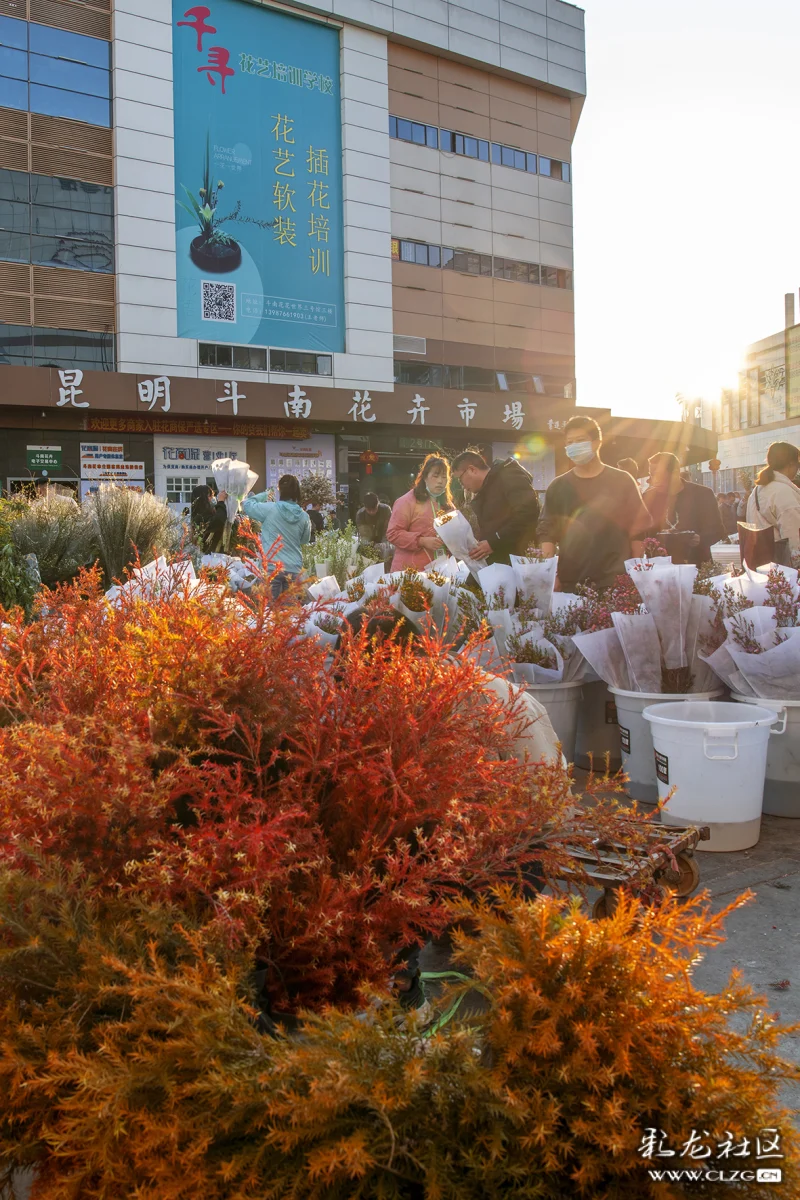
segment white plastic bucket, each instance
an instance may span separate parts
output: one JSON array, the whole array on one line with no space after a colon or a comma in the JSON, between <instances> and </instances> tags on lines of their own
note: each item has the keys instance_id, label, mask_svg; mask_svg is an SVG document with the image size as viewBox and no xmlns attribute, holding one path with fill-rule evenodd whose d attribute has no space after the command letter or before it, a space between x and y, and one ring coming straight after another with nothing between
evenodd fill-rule
<instances>
[{"instance_id":1,"label":"white plastic bucket","mask_svg":"<svg viewBox=\"0 0 800 1200\"><path fill-rule=\"evenodd\" d=\"M528 685L525 690L536 698L546 710L554 730L562 748L562 752L569 764L574 761L578 719L578 711L583 684L573 682L541 685Z\"/></svg>"},{"instance_id":2,"label":"white plastic bucket","mask_svg":"<svg viewBox=\"0 0 800 1200\"><path fill-rule=\"evenodd\" d=\"M722 852L745 849L756 844L759 838L770 727L779 720L777 713L764 707L739 705L735 703L684 700L678 703L654 704L645 709L643 716L651 725L660 799L667 801L661 811L661 822L666 825L709 825L711 840L698 843L698 849Z\"/></svg>"},{"instance_id":3,"label":"white plastic bucket","mask_svg":"<svg viewBox=\"0 0 800 1200\"><path fill-rule=\"evenodd\" d=\"M575 759L575 765L587 770L604 771L607 754L610 771L617 772L621 765L620 740L616 702L603 680L584 684L582 701L579 706Z\"/></svg>"},{"instance_id":4,"label":"white plastic bucket","mask_svg":"<svg viewBox=\"0 0 800 1200\"><path fill-rule=\"evenodd\" d=\"M610 687L610 691L616 699L622 764L622 769L628 777L627 793L632 799L654 805L658 802L659 796L650 726L643 716L644 709L655 702L686 701L687 695L632 692ZM695 701L711 700L723 694L723 688L709 692L691 694L691 699Z\"/></svg>"},{"instance_id":5,"label":"white plastic bucket","mask_svg":"<svg viewBox=\"0 0 800 1200\"><path fill-rule=\"evenodd\" d=\"M740 703L768 709L778 714L780 719L768 744L763 806L763 812L769 815L800 819L800 701L784 701L750 697L732 693L732 699Z\"/></svg>"}]
</instances>

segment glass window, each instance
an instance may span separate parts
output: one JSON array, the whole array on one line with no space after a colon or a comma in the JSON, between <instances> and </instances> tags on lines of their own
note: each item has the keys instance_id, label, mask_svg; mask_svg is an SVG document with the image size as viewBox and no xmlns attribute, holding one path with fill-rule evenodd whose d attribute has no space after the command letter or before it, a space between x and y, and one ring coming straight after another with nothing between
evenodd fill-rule
<instances>
[{"instance_id":1,"label":"glass window","mask_svg":"<svg viewBox=\"0 0 800 1200\"><path fill-rule=\"evenodd\" d=\"M488 162L489 160L489 142L482 140L478 140L478 157L481 161Z\"/></svg>"},{"instance_id":2,"label":"glass window","mask_svg":"<svg viewBox=\"0 0 800 1200\"><path fill-rule=\"evenodd\" d=\"M243 347L233 346L232 351L232 364L234 368L250 370L257 370L266 371L267 367L266 349L247 346Z\"/></svg>"},{"instance_id":3,"label":"glass window","mask_svg":"<svg viewBox=\"0 0 800 1200\"><path fill-rule=\"evenodd\" d=\"M465 273L469 272L469 256L466 251L453 251L452 269L458 272Z\"/></svg>"},{"instance_id":4,"label":"glass window","mask_svg":"<svg viewBox=\"0 0 800 1200\"><path fill-rule=\"evenodd\" d=\"M557 273L558 279L558 287L564 289L565 289L567 285L566 280L567 273L565 270L559 269Z\"/></svg>"},{"instance_id":5,"label":"glass window","mask_svg":"<svg viewBox=\"0 0 800 1200\"><path fill-rule=\"evenodd\" d=\"M400 260L402 261L414 263L416 260L415 243L407 241L400 241Z\"/></svg>"},{"instance_id":6,"label":"glass window","mask_svg":"<svg viewBox=\"0 0 800 1200\"><path fill-rule=\"evenodd\" d=\"M324 376L332 376L332 356L328 355L318 355L316 360L317 368L317 374Z\"/></svg>"},{"instance_id":7,"label":"glass window","mask_svg":"<svg viewBox=\"0 0 800 1200\"><path fill-rule=\"evenodd\" d=\"M513 167L514 165L514 149L502 145L501 150L501 165Z\"/></svg>"},{"instance_id":8,"label":"glass window","mask_svg":"<svg viewBox=\"0 0 800 1200\"><path fill-rule=\"evenodd\" d=\"M71 238L32 234L30 241L30 261L35 264L66 267L71 269L113 274L114 268L113 244L106 240L92 237L90 234L83 238Z\"/></svg>"},{"instance_id":9,"label":"glass window","mask_svg":"<svg viewBox=\"0 0 800 1200\"><path fill-rule=\"evenodd\" d=\"M512 262L511 279L515 281L528 283L529 279L530 263L519 261Z\"/></svg>"},{"instance_id":10,"label":"glass window","mask_svg":"<svg viewBox=\"0 0 800 1200\"><path fill-rule=\"evenodd\" d=\"M216 345L216 360L215 365L219 367L231 368L233 365L233 347L225 345Z\"/></svg>"},{"instance_id":11,"label":"glass window","mask_svg":"<svg viewBox=\"0 0 800 1200\"><path fill-rule=\"evenodd\" d=\"M0 324L0 363L16 365L32 365L33 353L32 328Z\"/></svg>"},{"instance_id":12,"label":"glass window","mask_svg":"<svg viewBox=\"0 0 800 1200\"><path fill-rule=\"evenodd\" d=\"M0 228L19 233L30 233L30 205L22 201L16 201L0 200Z\"/></svg>"},{"instance_id":13,"label":"glass window","mask_svg":"<svg viewBox=\"0 0 800 1200\"><path fill-rule=\"evenodd\" d=\"M539 161L539 173L544 176L551 176L551 158L540 156Z\"/></svg>"},{"instance_id":14,"label":"glass window","mask_svg":"<svg viewBox=\"0 0 800 1200\"><path fill-rule=\"evenodd\" d=\"M30 54L30 82L66 89L72 91L105 98L110 98L110 72L81 64L49 58L40 55Z\"/></svg>"},{"instance_id":15,"label":"glass window","mask_svg":"<svg viewBox=\"0 0 800 1200\"><path fill-rule=\"evenodd\" d=\"M410 121L398 118L397 123L397 137L402 140L412 141L412 124Z\"/></svg>"},{"instance_id":16,"label":"glass window","mask_svg":"<svg viewBox=\"0 0 800 1200\"><path fill-rule=\"evenodd\" d=\"M440 147L442 151L453 153L453 142L454 136L452 131L442 129L440 132Z\"/></svg>"},{"instance_id":17,"label":"glass window","mask_svg":"<svg viewBox=\"0 0 800 1200\"><path fill-rule=\"evenodd\" d=\"M430 245L428 248L428 265L432 267L440 267L441 263L441 250L439 246Z\"/></svg>"},{"instance_id":18,"label":"glass window","mask_svg":"<svg viewBox=\"0 0 800 1200\"><path fill-rule=\"evenodd\" d=\"M77 367L88 370L101 370L112 371L114 367L114 335L105 333L37 328L33 329L34 341L34 365L52 364L67 367Z\"/></svg>"},{"instance_id":19,"label":"glass window","mask_svg":"<svg viewBox=\"0 0 800 1200\"><path fill-rule=\"evenodd\" d=\"M539 285L541 281L540 274L540 268L539 264L529 264L529 273L528 282L532 284Z\"/></svg>"},{"instance_id":20,"label":"glass window","mask_svg":"<svg viewBox=\"0 0 800 1200\"><path fill-rule=\"evenodd\" d=\"M459 366L446 365L442 367L442 383L443 387L451 389L463 389L463 368Z\"/></svg>"},{"instance_id":21,"label":"glass window","mask_svg":"<svg viewBox=\"0 0 800 1200\"><path fill-rule=\"evenodd\" d=\"M464 137L464 154L469 157L476 158L478 157L478 139L471 137Z\"/></svg>"},{"instance_id":22,"label":"glass window","mask_svg":"<svg viewBox=\"0 0 800 1200\"><path fill-rule=\"evenodd\" d=\"M31 199L35 204L53 206L77 212L93 213L102 216L113 217L113 188L66 178L31 175Z\"/></svg>"},{"instance_id":23,"label":"glass window","mask_svg":"<svg viewBox=\"0 0 800 1200\"><path fill-rule=\"evenodd\" d=\"M439 144L438 137L438 128L434 126L428 125L426 128L426 145L430 148L437 149Z\"/></svg>"},{"instance_id":24,"label":"glass window","mask_svg":"<svg viewBox=\"0 0 800 1200\"><path fill-rule=\"evenodd\" d=\"M29 87L27 82L20 80L8 78L0 75L0 106L27 111Z\"/></svg>"},{"instance_id":25,"label":"glass window","mask_svg":"<svg viewBox=\"0 0 800 1200\"><path fill-rule=\"evenodd\" d=\"M571 182L571 168L569 163L562 163L562 180L565 182Z\"/></svg>"},{"instance_id":26,"label":"glass window","mask_svg":"<svg viewBox=\"0 0 800 1200\"><path fill-rule=\"evenodd\" d=\"M558 272L556 268L544 266L541 266L541 281L544 286L553 287L558 287Z\"/></svg>"},{"instance_id":27,"label":"glass window","mask_svg":"<svg viewBox=\"0 0 800 1200\"><path fill-rule=\"evenodd\" d=\"M85 95L75 92L31 83L30 88L30 111L47 115L64 117L100 126L111 127L111 107L109 101L98 97Z\"/></svg>"},{"instance_id":28,"label":"glass window","mask_svg":"<svg viewBox=\"0 0 800 1200\"><path fill-rule=\"evenodd\" d=\"M514 168L521 170L526 170L526 156L525 152L518 150L514 150Z\"/></svg>"},{"instance_id":29,"label":"glass window","mask_svg":"<svg viewBox=\"0 0 800 1200\"><path fill-rule=\"evenodd\" d=\"M554 179L561 180L562 176L562 163L558 160L551 160L551 177Z\"/></svg>"},{"instance_id":30,"label":"glass window","mask_svg":"<svg viewBox=\"0 0 800 1200\"><path fill-rule=\"evenodd\" d=\"M199 365L208 367L216 365L216 346L212 344L199 343Z\"/></svg>"},{"instance_id":31,"label":"glass window","mask_svg":"<svg viewBox=\"0 0 800 1200\"><path fill-rule=\"evenodd\" d=\"M454 251L451 247L441 247L441 265L442 269L453 269L454 261Z\"/></svg>"},{"instance_id":32,"label":"glass window","mask_svg":"<svg viewBox=\"0 0 800 1200\"><path fill-rule=\"evenodd\" d=\"M508 381L504 372L496 372L497 389L501 391L509 391L509 386Z\"/></svg>"},{"instance_id":33,"label":"glass window","mask_svg":"<svg viewBox=\"0 0 800 1200\"><path fill-rule=\"evenodd\" d=\"M28 30L26 21L0 15L0 45L14 47L27 52L28 43Z\"/></svg>"},{"instance_id":34,"label":"glass window","mask_svg":"<svg viewBox=\"0 0 800 1200\"><path fill-rule=\"evenodd\" d=\"M9 231L0 229L0 260L24 263L30 262L30 239L28 234Z\"/></svg>"},{"instance_id":35,"label":"glass window","mask_svg":"<svg viewBox=\"0 0 800 1200\"><path fill-rule=\"evenodd\" d=\"M528 153L526 157L526 168L529 173L537 173L537 155L535 154Z\"/></svg>"},{"instance_id":36,"label":"glass window","mask_svg":"<svg viewBox=\"0 0 800 1200\"><path fill-rule=\"evenodd\" d=\"M425 125L418 123L412 123L412 139L415 144L425 145L426 137L426 129Z\"/></svg>"},{"instance_id":37,"label":"glass window","mask_svg":"<svg viewBox=\"0 0 800 1200\"><path fill-rule=\"evenodd\" d=\"M76 237L89 236L95 240L113 247L113 218L85 212L39 205L33 205L31 212L31 232L53 236Z\"/></svg>"},{"instance_id":38,"label":"glass window","mask_svg":"<svg viewBox=\"0 0 800 1200\"><path fill-rule=\"evenodd\" d=\"M491 162L496 165L501 165L501 155L502 147L496 143L491 143Z\"/></svg>"},{"instance_id":39,"label":"glass window","mask_svg":"<svg viewBox=\"0 0 800 1200\"><path fill-rule=\"evenodd\" d=\"M397 138L398 135L397 130L397 118L394 116L389 116L389 133L391 138Z\"/></svg>"},{"instance_id":40,"label":"glass window","mask_svg":"<svg viewBox=\"0 0 800 1200\"><path fill-rule=\"evenodd\" d=\"M28 80L28 56L26 51L15 49L0 45L0 74L20 80Z\"/></svg>"},{"instance_id":41,"label":"glass window","mask_svg":"<svg viewBox=\"0 0 800 1200\"><path fill-rule=\"evenodd\" d=\"M416 253L415 262L419 265L428 265L428 249L427 245L418 243L415 248Z\"/></svg>"},{"instance_id":42,"label":"glass window","mask_svg":"<svg viewBox=\"0 0 800 1200\"><path fill-rule=\"evenodd\" d=\"M11 170L0 169L0 199L6 200L29 201L30 177L25 173Z\"/></svg>"},{"instance_id":43,"label":"glass window","mask_svg":"<svg viewBox=\"0 0 800 1200\"><path fill-rule=\"evenodd\" d=\"M29 27L31 54L45 55L55 59L65 60L106 70L110 70L110 44L103 40L31 22Z\"/></svg>"},{"instance_id":44,"label":"glass window","mask_svg":"<svg viewBox=\"0 0 800 1200\"><path fill-rule=\"evenodd\" d=\"M467 390L494 391L496 386L495 372L490 369L465 366L462 369L463 388Z\"/></svg>"},{"instance_id":45,"label":"glass window","mask_svg":"<svg viewBox=\"0 0 800 1200\"><path fill-rule=\"evenodd\" d=\"M480 255L480 275L491 277L492 273L492 257L489 255Z\"/></svg>"},{"instance_id":46,"label":"glass window","mask_svg":"<svg viewBox=\"0 0 800 1200\"><path fill-rule=\"evenodd\" d=\"M456 154L464 155L465 151L465 140L463 135L456 133L454 136L454 146Z\"/></svg>"}]
</instances>

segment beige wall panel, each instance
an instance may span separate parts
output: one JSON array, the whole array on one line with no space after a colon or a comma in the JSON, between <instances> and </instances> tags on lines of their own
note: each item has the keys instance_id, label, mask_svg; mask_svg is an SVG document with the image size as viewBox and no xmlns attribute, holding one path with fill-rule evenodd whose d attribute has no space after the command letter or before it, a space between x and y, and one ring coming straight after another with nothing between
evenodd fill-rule
<instances>
[{"instance_id":1,"label":"beige wall panel","mask_svg":"<svg viewBox=\"0 0 800 1200\"><path fill-rule=\"evenodd\" d=\"M441 219L443 224L447 223L466 226L470 228L488 231L492 230L492 209L467 202L456 201L441 197Z\"/></svg>"},{"instance_id":2,"label":"beige wall panel","mask_svg":"<svg viewBox=\"0 0 800 1200\"><path fill-rule=\"evenodd\" d=\"M392 213L392 237L427 242L433 244L442 244L442 229L440 221L428 220L404 213Z\"/></svg>"},{"instance_id":3,"label":"beige wall panel","mask_svg":"<svg viewBox=\"0 0 800 1200\"><path fill-rule=\"evenodd\" d=\"M493 96L490 99L490 115L493 119L531 130L540 130L541 126L538 119L538 111L504 99ZM549 119L553 119L547 114L541 114ZM547 131L552 133L553 129Z\"/></svg>"},{"instance_id":4,"label":"beige wall panel","mask_svg":"<svg viewBox=\"0 0 800 1200\"><path fill-rule=\"evenodd\" d=\"M538 219L505 212L496 208L492 213L493 231L498 234L504 234L510 237L520 237L530 242L540 242L540 223Z\"/></svg>"},{"instance_id":5,"label":"beige wall panel","mask_svg":"<svg viewBox=\"0 0 800 1200\"><path fill-rule=\"evenodd\" d=\"M441 229L441 245L462 249L471 250L484 254L492 254L492 235L491 231L469 226L464 223L449 223L442 220Z\"/></svg>"},{"instance_id":6,"label":"beige wall panel","mask_svg":"<svg viewBox=\"0 0 800 1200\"><path fill-rule=\"evenodd\" d=\"M539 204L539 216L541 220L571 227L573 223L573 216L572 205L567 203L560 203L546 199L540 199Z\"/></svg>"},{"instance_id":7,"label":"beige wall panel","mask_svg":"<svg viewBox=\"0 0 800 1200\"><path fill-rule=\"evenodd\" d=\"M438 77L434 76L423 75L417 72L390 66L388 72L388 81L390 90L422 97L437 105L439 101L438 90L439 86Z\"/></svg>"},{"instance_id":8,"label":"beige wall panel","mask_svg":"<svg viewBox=\"0 0 800 1200\"><path fill-rule=\"evenodd\" d=\"M567 289L543 288L538 289L541 296L541 304L543 309L546 308L556 311L574 313L574 291Z\"/></svg>"},{"instance_id":9,"label":"beige wall panel","mask_svg":"<svg viewBox=\"0 0 800 1200\"><path fill-rule=\"evenodd\" d=\"M409 120L435 125L439 125L439 108L437 104L424 98L419 98L406 93L390 90L388 96L388 106L390 114Z\"/></svg>"},{"instance_id":10,"label":"beige wall panel","mask_svg":"<svg viewBox=\"0 0 800 1200\"><path fill-rule=\"evenodd\" d=\"M450 294L442 294L442 314L445 319L450 318L481 323L488 323L494 321L493 302L489 299L480 298Z\"/></svg>"},{"instance_id":11,"label":"beige wall panel","mask_svg":"<svg viewBox=\"0 0 800 1200\"><path fill-rule=\"evenodd\" d=\"M573 252L571 248L556 245L542 241L540 247L541 262L549 266L567 270L573 270Z\"/></svg>"},{"instance_id":12,"label":"beige wall panel","mask_svg":"<svg viewBox=\"0 0 800 1200\"><path fill-rule=\"evenodd\" d=\"M493 279L493 292L496 305L518 307L539 307L542 303L543 289L534 285L509 280Z\"/></svg>"},{"instance_id":13,"label":"beige wall panel","mask_svg":"<svg viewBox=\"0 0 800 1200\"><path fill-rule=\"evenodd\" d=\"M430 196L417 192L391 187L391 202L392 214L403 214L407 216L413 216L437 222L441 220L441 202L438 196Z\"/></svg>"},{"instance_id":14,"label":"beige wall panel","mask_svg":"<svg viewBox=\"0 0 800 1200\"><path fill-rule=\"evenodd\" d=\"M549 136L563 140L569 143L571 139L571 121L567 118L540 111L538 115L538 129L540 134Z\"/></svg>"},{"instance_id":15,"label":"beige wall panel","mask_svg":"<svg viewBox=\"0 0 800 1200\"><path fill-rule=\"evenodd\" d=\"M438 63L438 57L389 40L388 45L388 61L390 66L397 66L422 73L435 78L437 77Z\"/></svg>"},{"instance_id":16,"label":"beige wall panel","mask_svg":"<svg viewBox=\"0 0 800 1200\"><path fill-rule=\"evenodd\" d=\"M572 189L570 184L557 180L542 176L538 176L539 184L538 194L543 199L547 199L552 200L558 203L572 204Z\"/></svg>"},{"instance_id":17,"label":"beige wall panel","mask_svg":"<svg viewBox=\"0 0 800 1200\"><path fill-rule=\"evenodd\" d=\"M394 289L408 288L413 289L423 289L432 293L442 293L442 276L447 273L437 269L415 264L394 261L392 265L392 281Z\"/></svg>"},{"instance_id":18,"label":"beige wall panel","mask_svg":"<svg viewBox=\"0 0 800 1200\"><path fill-rule=\"evenodd\" d=\"M492 118L490 122L490 140L530 152L538 152L539 147L538 134L535 129L530 129L517 125L513 125L503 121L499 121Z\"/></svg>"},{"instance_id":19,"label":"beige wall panel","mask_svg":"<svg viewBox=\"0 0 800 1200\"><path fill-rule=\"evenodd\" d=\"M544 243L555 246L572 248L572 227L542 220L539 222L540 228L540 240Z\"/></svg>"},{"instance_id":20,"label":"beige wall panel","mask_svg":"<svg viewBox=\"0 0 800 1200\"><path fill-rule=\"evenodd\" d=\"M423 288L394 286L393 291L393 309L396 316L399 312L424 314L441 317L443 313L443 299L441 291L429 291ZM434 268L419 268L423 270L434 271ZM565 314L555 314L560 317Z\"/></svg>"},{"instance_id":21,"label":"beige wall panel","mask_svg":"<svg viewBox=\"0 0 800 1200\"><path fill-rule=\"evenodd\" d=\"M450 200L480 206L488 210L492 208L493 193L492 189L488 184L475 182L447 175L441 175L439 179L442 199Z\"/></svg>"},{"instance_id":22,"label":"beige wall panel","mask_svg":"<svg viewBox=\"0 0 800 1200\"><path fill-rule=\"evenodd\" d=\"M439 169L439 151L428 147L424 147L396 139L389 139L390 163L438 173Z\"/></svg>"},{"instance_id":23,"label":"beige wall panel","mask_svg":"<svg viewBox=\"0 0 800 1200\"><path fill-rule=\"evenodd\" d=\"M506 100L516 104L530 108L538 108L538 94L537 89L519 82L490 74L489 79L489 91L491 96ZM569 105L567 101L567 112L569 112Z\"/></svg>"},{"instance_id":24,"label":"beige wall panel","mask_svg":"<svg viewBox=\"0 0 800 1200\"><path fill-rule=\"evenodd\" d=\"M570 312L561 312L542 307L541 312L541 327L543 331L562 334L574 335L574 315Z\"/></svg>"},{"instance_id":25,"label":"beige wall panel","mask_svg":"<svg viewBox=\"0 0 800 1200\"><path fill-rule=\"evenodd\" d=\"M575 351L575 342L574 337L570 334L561 334L543 330L541 334L541 348L543 352L569 356L573 356Z\"/></svg>"},{"instance_id":26,"label":"beige wall panel","mask_svg":"<svg viewBox=\"0 0 800 1200\"><path fill-rule=\"evenodd\" d=\"M570 102L568 98L558 96L552 93L539 89L537 92L537 106L540 111L558 115L570 120Z\"/></svg>"},{"instance_id":27,"label":"beige wall panel","mask_svg":"<svg viewBox=\"0 0 800 1200\"><path fill-rule=\"evenodd\" d=\"M536 197L540 196L539 184L541 179L538 175L515 169L492 164L491 169L491 178L492 186Z\"/></svg>"},{"instance_id":28,"label":"beige wall panel","mask_svg":"<svg viewBox=\"0 0 800 1200\"><path fill-rule=\"evenodd\" d=\"M538 240L534 241L526 238L515 237L500 233L492 233L493 254L507 258L534 263L542 262L542 248Z\"/></svg>"},{"instance_id":29,"label":"beige wall panel","mask_svg":"<svg viewBox=\"0 0 800 1200\"><path fill-rule=\"evenodd\" d=\"M488 276L473 276L457 273L449 270L445 270L441 272L442 278L442 291L445 296L462 296L480 300L484 303L493 301L493 279Z\"/></svg>"},{"instance_id":30,"label":"beige wall panel","mask_svg":"<svg viewBox=\"0 0 800 1200\"><path fill-rule=\"evenodd\" d=\"M541 332L535 329L527 329L517 326L511 326L495 325L494 330L494 345L498 351L505 347L535 352L541 351L542 337ZM496 361L500 361L501 356L496 352Z\"/></svg>"},{"instance_id":31,"label":"beige wall panel","mask_svg":"<svg viewBox=\"0 0 800 1200\"><path fill-rule=\"evenodd\" d=\"M497 325L512 326L518 326L537 330L542 328L542 310L537 307L530 307L520 304L514 304L498 303L495 299L494 308L494 318ZM567 314L556 314L561 317ZM536 290L531 287L531 291Z\"/></svg>"},{"instance_id":32,"label":"beige wall panel","mask_svg":"<svg viewBox=\"0 0 800 1200\"><path fill-rule=\"evenodd\" d=\"M439 104L449 106L458 110L462 109L488 117L489 113L490 98L488 94L473 88L469 88L440 79L439 84Z\"/></svg>"},{"instance_id":33,"label":"beige wall panel","mask_svg":"<svg viewBox=\"0 0 800 1200\"><path fill-rule=\"evenodd\" d=\"M442 340L442 318L422 313L415 313L395 310L394 317L394 333L410 336L424 337L438 340Z\"/></svg>"},{"instance_id":34,"label":"beige wall panel","mask_svg":"<svg viewBox=\"0 0 800 1200\"><path fill-rule=\"evenodd\" d=\"M491 192L492 208L497 212L512 214L528 218L538 219L540 215L540 203L537 197L524 193L504 189L492 186Z\"/></svg>"},{"instance_id":35,"label":"beige wall panel","mask_svg":"<svg viewBox=\"0 0 800 1200\"><path fill-rule=\"evenodd\" d=\"M482 139L490 139L490 121L488 116L482 116L471 111L440 104L439 111L439 122L441 127Z\"/></svg>"},{"instance_id":36,"label":"beige wall panel","mask_svg":"<svg viewBox=\"0 0 800 1200\"><path fill-rule=\"evenodd\" d=\"M439 161L442 175L451 178L477 182L489 186L492 178L492 169L490 164L483 161L449 153L441 153Z\"/></svg>"},{"instance_id":37,"label":"beige wall panel","mask_svg":"<svg viewBox=\"0 0 800 1200\"><path fill-rule=\"evenodd\" d=\"M475 321L460 320L444 317L443 322L443 337L445 341L464 342L475 345L493 346L494 325L490 322L483 323Z\"/></svg>"},{"instance_id":38,"label":"beige wall panel","mask_svg":"<svg viewBox=\"0 0 800 1200\"><path fill-rule=\"evenodd\" d=\"M460 84L466 88L483 92L488 94L490 77L489 73L443 58L438 58L438 76L440 81Z\"/></svg>"},{"instance_id":39,"label":"beige wall panel","mask_svg":"<svg viewBox=\"0 0 800 1200\"><path fill-rule=\"evenodd\" d=\"M390 166L390 182L392 186L408 190L417 190L432 196L438 196L440 192L440 181L441 177L438 172L424 170L393 163Z\"/></svg>"},{"instance_id":40,"label":"beige wall panel","mask_svg":"<svg viewBox=\"0 0 800 1200\"><path fill-rule=\"evenodd\" d=\"M538 136L538 146L540 154L568 162L571 161L571 145L569 141L564 139L541 133Z\"/></svg>"}]
</instances>

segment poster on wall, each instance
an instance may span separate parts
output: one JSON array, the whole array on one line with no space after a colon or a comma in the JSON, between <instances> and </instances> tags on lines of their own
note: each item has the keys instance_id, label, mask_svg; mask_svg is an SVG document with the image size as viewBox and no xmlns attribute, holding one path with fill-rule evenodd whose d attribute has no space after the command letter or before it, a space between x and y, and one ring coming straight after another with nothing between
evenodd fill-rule
<instances>
[{"instance_id":1,"label":"poster on wall","mask_svg":"<svg viewBox=\"0 0 800 1200\"><path fill-rule=\"evenodd\" d=\"M281 475L291 474L302 480L308 474L319 474L330 480L336 488L335 451L335 435L313 435L307 441L297 442L278 442L271 440L267 442L267 488L276 488Z\"/></svg>"},{"instance_id":2,"label":"poster on wall","mask_svg":"<svg viewBox=\"0 0 800 1200\"><path fill-rule=\"evenodd\" d=\"M327 352L344 351L343 220L339 30L314 21L239 0L208 0L207 5L190 7L186 0L173 0L173 33L178 329L179 337Z\"/></svg>"},{"instance_id":3,"label":"poster on wall","mask_svg":"<svg viewBox=\"0 0 800 1200\"><path fill-rule=\"evenodd\" d=\"M201 486L215 485L212 465L216 460L226 458L246 460L246 439L222 435L218 437L190 437L178 435L171 437L153 437L154 466L154 489L156 495L165 498L174 512L179 515L190 508L194 489Z\"/></svg>"}]
</instances>

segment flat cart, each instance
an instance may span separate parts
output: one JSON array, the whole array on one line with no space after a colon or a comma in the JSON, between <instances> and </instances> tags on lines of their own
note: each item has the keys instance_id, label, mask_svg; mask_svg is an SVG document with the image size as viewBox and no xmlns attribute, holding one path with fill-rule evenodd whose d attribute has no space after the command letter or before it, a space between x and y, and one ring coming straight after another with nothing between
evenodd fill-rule
<instances>
[{"instance_id":1,"label":"flat cart","mask_svg":"<svg viewBox=\"0 0 800 1200\"><path fill-rule=\"evenodd\" d=\"M693 853L698 842L710 839L710 831L707 826L685 827L662 825L653 821L620 818L620 833L626 840L610 840L598 837L587 844L586 833L591 831L591 810L584 809L574 823L575 830L581 828L581 842L570 843L567 835L566 848L581 868L563 870L560 876L566 880L582 876L593 886L603 889L603 893L593 905L593 916L598 919L610 916L614 909L618 889L624 888L650 901L663 900L669 896L688 897L697 889L700 879L700 871Z\"/></svg>"}]
</instances>

